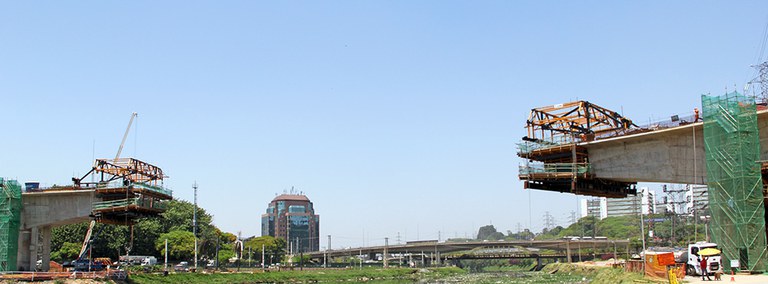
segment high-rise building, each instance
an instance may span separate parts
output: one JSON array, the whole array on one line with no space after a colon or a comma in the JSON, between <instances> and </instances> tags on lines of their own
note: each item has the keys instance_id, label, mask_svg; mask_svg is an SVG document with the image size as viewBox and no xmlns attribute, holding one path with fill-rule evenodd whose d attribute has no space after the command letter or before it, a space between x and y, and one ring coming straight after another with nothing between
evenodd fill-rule
<instances>
[{"instance_id":1,"label":"high-rise building","mask_svg":"<svg viewBox=\"0 0 768 284\"><path fill-rule=\"evenodd\" d=\"M636 196L630 196L625 198L615 199L608 199L606 204L608 217L616 216L637 215L641 213L644 215L655 213L655 208L656 200L654 191L650 190L646 187L642 187Z\"/></svg>"},{"instance_id":2,"label":"high-rise building","mask_svg":"<svg viewBox=\"0 0 768 284\"><path fill-rule=\"evenodd\" d=\"M265 214L262 215L262 236L272 236L278 238L284 239L288 245L288 253L294 253L314 251L319 251L319 215L316 215L313 207L313 203L304 194L281 194L273 199L269 204Z\"/></svg>"},{"instance_id":3,"label":"high-rise building","mask_svg":"<svg viewBox=\"0 0 768 284\"><path fill-rule=\"evenodd\" d=\"M580 217L582 218L588 216L597 217L595 218L602 219L607 216L606 205L607 199L604 197L599 197L597 198L581 199L580 210L581 208Z\"/></svg>"},{"instance_id":4,"label":"high-rise building","mask_svg":"<svg viewBox=\"0 0 768 284\"><path fill-rule=\"evenodd\" d=\"M686 193L685 197L686 201L685 207L686 213L690 215L701 216L708 216L710 213L709 209L708 188L706 185L691 185Z\"/></svg>"}]
</instances>

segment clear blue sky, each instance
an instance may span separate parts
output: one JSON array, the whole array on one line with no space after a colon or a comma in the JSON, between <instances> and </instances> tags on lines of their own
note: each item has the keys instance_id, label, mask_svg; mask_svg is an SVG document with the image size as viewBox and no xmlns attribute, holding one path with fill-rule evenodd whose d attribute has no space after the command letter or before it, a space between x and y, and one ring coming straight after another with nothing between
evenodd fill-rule
<instances>
[{"instance_id":1,"label":"clear blue sky","mask_svg":"<svg viewBox=\"0 0 768 284\"><path fill-rule=\"evenodd\" d=\"M62 185L89 170L93 157L114 157L131 111L140 113L136 129L131 134L123 154L159 165L170 177L166 183L179 199L192 200L192 182L200 184L199 204L214 215L214 223L226 231L260 235L260 216L274 195L293 186L309 195L321 217L321 236L334 235L334 247L383 243L383 237L405 240L472 236L478 227L492 222L500 231L515 230L517 223L540 231L544 212L549 211L563 225L578 204L574 195L532 191L533 208L529 217L528 194L519 182L515 144L524 134L524 123L530 108L582 99L616 110L639 122L687 112L700 105L700 93L720 94L751 79L768 13L766 1L392 1L304 2L282 1L7 1L0 4L0 114L4 135L0 142L0 176Z\"/></svg>"}]
</instances>

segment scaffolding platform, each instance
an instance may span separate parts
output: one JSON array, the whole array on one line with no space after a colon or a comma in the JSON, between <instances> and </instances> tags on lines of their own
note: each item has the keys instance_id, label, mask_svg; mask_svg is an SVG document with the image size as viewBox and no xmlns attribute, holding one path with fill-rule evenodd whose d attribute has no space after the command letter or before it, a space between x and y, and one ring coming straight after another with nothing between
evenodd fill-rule
<instances>
[{"instance_id":1,"label":"scaffolding platform","mask_svg":"<svg viewBox=\"0 0 768 284\"><path fill-rule=\"evenodd\" d=\"M712 237L722 251L724 259L739 260L740 270L749 271L765 271L768 266L768 254L766 238L766 226L764 182L766 167L759 162L760 156L759 130L757 120L757 109L754 99L735 92L719 96L702 95L702 102L704 118L704 138L709 201L712 218L711 232Z\"/></svg>"},{"instance_id":2,"label":"scaffolding platform","mask_svg":"<svg viewBox=\"0 0 768 284\"><path fill-rule=\"evenodd\" d=\"M164 175L162 169L151 164L132 158L122 158L118 159L97 159L92 169L81 178L73 178L75 189L92 189L102 201L93 203L92 217L102 223L132 225L140 218L155 217L166 210L166 201L174 199L171 190L163 186ZM89 175L93 181L89 182L83 182Z\"/></svg>"},{"instance_id":3,"label":"scaffolding platform","mask_svg":"<svg viewBox=\"0 0 768 284\"><path fill-rule=\"evenodd\" d=\"M597 178L592 174L589 164L589 154L586 147L580 146L579 143L607 137L627 134L639 130L638 126L618 113L585 101L577 101L532 109L526 124L528 134L518 146L518 156L527 160L525 166L520 166L518 178L524 181L524 188L600 197L621 198L636 194L635 183L623 182Z\"/></svg>"}]
</instances>

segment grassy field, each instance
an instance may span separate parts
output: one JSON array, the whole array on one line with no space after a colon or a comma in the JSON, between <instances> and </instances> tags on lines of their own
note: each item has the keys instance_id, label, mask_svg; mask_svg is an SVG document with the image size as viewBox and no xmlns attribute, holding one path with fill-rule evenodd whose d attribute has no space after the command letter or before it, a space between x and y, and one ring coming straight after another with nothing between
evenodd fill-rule
<instances>
[{"instance_id":1,"label":"grassy field","mask_svg":"<svg viewBox=\"0 0 768 284\"><path fill-rule=\"evenodd\" d=\"M590 267L557 263L545 266L544 270L540 272L516 271L500 271L485 273L470 273L458 268L415 269L405 268L392 268L388 269L376 268L330 270L316 270L269 272L221 273L208 274L194 273L181 273L164 276L160 274L132 274L128 282L140 284L145 283L182 283L187 284L204 283L208 284L217 283L340 283L400 284L413 283L430 283L451 284L455 283L490 284L552 283L578 284L659 283L664 282L643 278L641 274L624 272L623 270L603 267Z\"/></svg>"},{"instance_id":2,"label":"grassy field","mask_svg":"<svg viewBox=\"0 0 768 284\"><path fill-rule=\"evenodd\" d=\"M216 273L212 274L190 273L181 273L164 276L160 274L132 274L128 282L137 284L148 283L182 283L186 284L203 283L301 283L324 282L359 282L375 280L404 280L408 282L420 279L436 279L466 273L458 268L443 268L423 270L404 268L392 268L388 269L374 268L364 269L324 270L290 271L246 273Z\"/></svg>"}]
</instances>

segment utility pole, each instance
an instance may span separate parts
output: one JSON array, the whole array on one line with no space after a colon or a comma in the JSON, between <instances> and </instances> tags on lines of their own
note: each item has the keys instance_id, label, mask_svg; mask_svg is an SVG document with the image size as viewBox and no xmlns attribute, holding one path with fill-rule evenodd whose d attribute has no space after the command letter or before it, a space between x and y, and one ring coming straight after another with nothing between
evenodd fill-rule
<instances>
[{"instance_id":1,"label":"utility pole","mask_svg":"<svg viewBox=\"0 0 768 284\"><path fill-rule=\"evenodd\" d=\"M168 241L166 237L165 242L165 248L164 252L165 252L164 272L166 275L168 272Z\"/></svg>"},{"instance_id":2,"label":"utility pole","mask_svg":"<svg viewBox=\"0 0 768 284\"><path fill-rule=\"evenodd\" d=\"M193 184L194 194L194 200L193 223L193 234L195 239L194 248L194 265L195 271L197 271L198 263L198 245L197 226L198 228L197 221L197 192L198 186L196 182L196 180ZM218 263L218 258L217 260L217 265Z\"/></svg>"},{"instance_id":3,"label":"utility pole","mask_svg":"<svg viewBox=\"0 0 768 284\"><path fill-rule=\"evenodd\" d=\"M262 244L262 260L261 262L262 266L262 270L265 270L266 266L265 265L265 244Z\"/></svg>"},{"instance_id":4,"label":"utility pole","mask_svg":"<svg viewBox=\"0 0 768 284\"><path fill-rule=\"evenodd\" d=\"M385 243L383 255L383 262L384 268L388 268L388 237L385 237Z\"/></svg>"}]
</instances>

